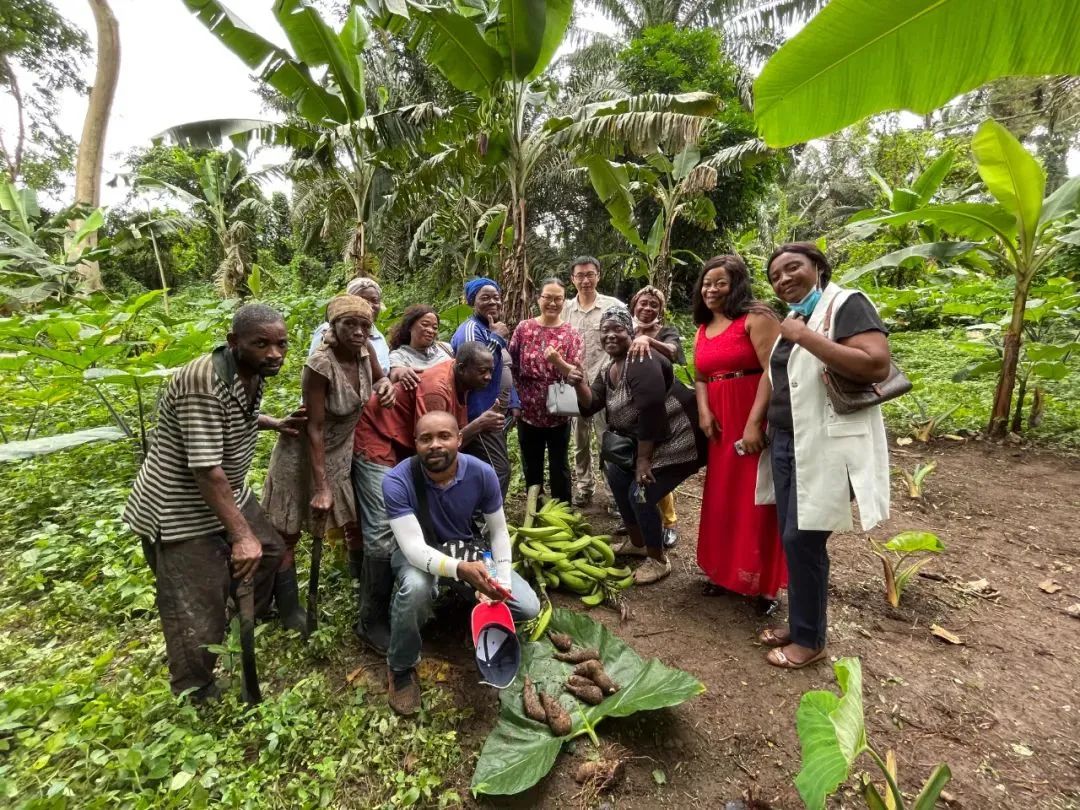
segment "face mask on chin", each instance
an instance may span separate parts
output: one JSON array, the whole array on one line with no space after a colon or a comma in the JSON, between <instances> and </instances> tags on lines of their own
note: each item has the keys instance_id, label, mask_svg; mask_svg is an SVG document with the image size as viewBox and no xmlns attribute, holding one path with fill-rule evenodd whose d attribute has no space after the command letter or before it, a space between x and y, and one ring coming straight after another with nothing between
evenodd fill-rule
<instances>
[{"instance_id":1,"label":"face mask on chin","mask_svg":"<svg viewBox=\"0 0 1080 810\"><path fill-rule=\"evenodd\" d=\"M807 319L811 316L822 294L820 287L814 286L801 301L789 305L791 311L797 313Z\"/></svg>"}]
</instances>

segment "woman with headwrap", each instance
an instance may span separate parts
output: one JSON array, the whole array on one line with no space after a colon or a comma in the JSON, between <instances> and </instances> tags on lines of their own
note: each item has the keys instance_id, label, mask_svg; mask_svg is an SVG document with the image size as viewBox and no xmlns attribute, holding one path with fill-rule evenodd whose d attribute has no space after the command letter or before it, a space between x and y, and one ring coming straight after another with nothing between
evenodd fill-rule
<instances>
[{"instance_id":1,"label":"woman with headwrap","mask_svg":"<svg viewBox=\"0 0 1080 810\"><path fill-rule=\"evenodd\" d=\"M609 357L590 386L579 369L567 376L574 385L583 416L605 410L608 429L601 451L606 477L630 537L613 550L618 554L647 557L634 574L636 584L650 584L667 576L672 569L663 544L663 529L657 503L705 463L706 441L698 426L697 404L694 392L675 379L671 363L661 352L630 362L629 351L635 334L630 313L622 306L608 308L601 317L601 345Z\"/></svg>"},{"instance_id":2,"label":"woman with headwrap","mask_svg":"<svg viewBox=\"0 0 1080 810\"><path fill-rule=\"evenodd\" d=\"M362 410L373 390L383 408L394 406L394 390L367 342L373 325L373 307L362 297L343 294L332 299L326 308L329 327L321 345L306 361L302 375L302 393L308 416L305 431L297 436L281 435L273 451L261 501L273 524L286 540L287 549L276 577L275 597L284 626L304 632L306 620L299 603L295 566L295 547L303 530L323 532L336 528L343 528L352 554L363 548L357 527L355 499L350 479L354 431Z\"/></svg>"},{"instance_id":3,"label":"woman with headwrap","mask_svg":"<svg viewBox=\"0 0 1080 810\"><path fill-rule=\"evenodd\" d=\"M635 329L635 336L630 351L631 360L651 355L655 349L674 364L686 364L680 333L675 327L663 323L666 299L664 293L651 284L639 289L630 300L629 306ZM677 518L673 494L669 493L659 503L664 528L663 533L665 548L673 548L679 539L676 530Z\"/></svg>"},{"instance_id":4,"label":"woman with headwrap","mask_svg":"<svg viewBox=\"0 0 1080 810\"><path fill-rule=\"evenodd\" d=\"M371 333L368 339L369 348L372 349L381 367L386 371L389 367L389 347L387 341L378 328L376 324L382 308L381 288L377 281L368 277L358 277L353 279L348 283L344 294L356 296L366 299L372 308L372 324ZM314 331L308 353L312 354L322 345L323 337L329 329L329 323L325 321Z\"/></svg>"},{"instance_id":5,"label":"woman with headwrap","mask_svg":"<svg viewBox=\"0 0 1080 810\"><path fill-rule=\"evenodd\" d=\"M494 367L491 381L485 388L470 392L467 404L469 422L473 421L486 411L495 408L508 413L503 432L479 432L462 450L487 462L495 469L504 498L508 490L512 473L507 447L507 433L520 415L520 401L512 380L510 355L507 350L509 334L506 324L501 321L502 313L501 287L491 278L480 277L466 282L464 292L466 303L473 308L473 314L459 326L450 341L455 353L464 342L477 341L490 348L494 359Z\"/></svg>"}]
</instances>

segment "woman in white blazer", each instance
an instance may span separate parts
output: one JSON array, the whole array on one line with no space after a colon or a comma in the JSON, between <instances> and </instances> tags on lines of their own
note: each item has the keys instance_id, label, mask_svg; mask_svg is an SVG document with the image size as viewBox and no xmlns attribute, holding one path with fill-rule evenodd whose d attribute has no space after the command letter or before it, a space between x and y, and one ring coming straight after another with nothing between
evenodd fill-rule
<instances>
[{"instance_id":1,"label":"woman in white blazer","mask_svg":"<svg viewBox=\"0 0 1080 810\"><path fill-rule=\"evenodd\" d=\"M793 243L777 248L767 264L768 280L779 298L791 308L770 357L769 376L772 388L767 416L771 446L759 463L757 502L776 502L781 535L789 572L789 628L764 630L759 639L772 648L765 660L778 668L797 669L825 658L829 561L826 542L832 531L852 529L851 499L858 503L861 526L864 531L889 517L889 474L887 441L879 405L842 416L835 413L827 397L821 374L825 366L852 380L870 383L886 380L891 362L887 331L871 302L861 292L843 289L830 282L831 268L824 254L813 244Z\"/></svg>"}]
</instances>

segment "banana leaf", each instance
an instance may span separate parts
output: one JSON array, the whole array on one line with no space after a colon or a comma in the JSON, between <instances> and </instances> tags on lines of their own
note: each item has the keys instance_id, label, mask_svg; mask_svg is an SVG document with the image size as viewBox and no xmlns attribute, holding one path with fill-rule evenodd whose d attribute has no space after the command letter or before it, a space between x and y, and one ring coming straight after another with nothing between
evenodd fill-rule
<instances>
[{"instance_id":1,"label":"banana leaf","mask_svg":"<svg viewBox=\"0 0 1080 810\"><path fill-rule=\"evenodd\" d=\"M501 707L498 724L484 743L472 780L473 792L495 795L516 794L533 786L550 771L564 742L582 734L606 717L625 717L637 712L675 706L705 691L704 685L686 672L668 667L656 659L644 660L604 626L583 614L563 609L555 609L549 628L573 636L576 646L598 648L605 670L622 688L596 706L588 706L564 691L562 687L574 666L553 659L554 648L547 639L523 645L521 667L516 681L501 693ZM555 738L547 725L528 719L524 714L521 696L525 675L529 675L537 686L559 700L570 713L574 723L570 735Z\"/></svg>"}]
</instances>

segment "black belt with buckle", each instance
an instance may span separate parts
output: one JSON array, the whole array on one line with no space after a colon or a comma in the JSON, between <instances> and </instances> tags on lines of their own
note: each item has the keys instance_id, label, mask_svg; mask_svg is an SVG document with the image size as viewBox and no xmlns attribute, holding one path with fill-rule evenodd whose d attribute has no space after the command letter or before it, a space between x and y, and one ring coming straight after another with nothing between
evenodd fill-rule
<instances>
[{"instance_id":1,"label":"black belt with buckle","mask_svg":"<svg viewBox=\"0 0 1080 810\"><path fill-rule=\"evenodd\" d=\"M711 375L707 380L709 382L713 382L738 378L746 376L758 375L763 373L763 369L760 368L756 369L751 369L715 375Z\"/></svg>"}]
</instances>

